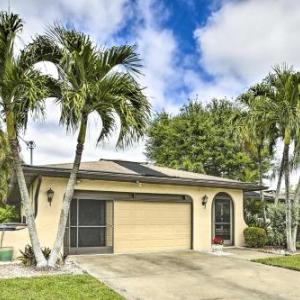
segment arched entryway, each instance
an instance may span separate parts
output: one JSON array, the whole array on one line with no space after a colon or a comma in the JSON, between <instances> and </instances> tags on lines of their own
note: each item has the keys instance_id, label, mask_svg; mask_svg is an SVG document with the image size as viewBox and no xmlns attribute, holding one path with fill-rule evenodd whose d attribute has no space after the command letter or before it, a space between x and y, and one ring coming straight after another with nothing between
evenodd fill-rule
<instances>
[{"instance_id":1,"label":"arched entryway","mask_svg":"<svg viewBox=\"0 0 300 300\"><path fill-rule=\"evenodd\" d=\"M223 239L225 245L234 245L234 210L232 198L228 194L224 193L218 193L214 198L212 208L212 238L217 236Z\"/></svg>"}]
</instances>

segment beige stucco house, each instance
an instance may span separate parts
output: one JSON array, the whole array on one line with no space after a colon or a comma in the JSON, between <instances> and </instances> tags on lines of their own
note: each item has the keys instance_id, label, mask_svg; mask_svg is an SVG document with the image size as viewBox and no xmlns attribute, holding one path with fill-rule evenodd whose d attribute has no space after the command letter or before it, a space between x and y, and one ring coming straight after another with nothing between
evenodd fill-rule
<instances>
[{"instance_id":1,"label":"beige stucco house","mask_svg":"<svg viewBox=\"0 0 300 300\"><path fill-rule=\"evenodd\" d=\"M264 188L254 184L156 166L151 164L116 160L101 160L94 162L83 162L81 166L71 206L68 224L66 231L63 251L70 254L91 253L123 253L146 252L191 249L205 251L211 250L211 241L214 236L221 236L227 245L243 246L243 230L246 226L243 216L243 192L258 190ZM62 201L70 171L71 164L60 164L43 166L23 166L26 176L36 217L36 222L39 236L42 246L52 247L56 233ZM13 246L16 251L23 248L29 241L27 229L6 233L3 246ZM17 199L17 188L10 195L10 202ZM50 188L54 193L51 203L49 195ZM23 215L23 221L27 221Z\"/></svg>"}]
</instances>

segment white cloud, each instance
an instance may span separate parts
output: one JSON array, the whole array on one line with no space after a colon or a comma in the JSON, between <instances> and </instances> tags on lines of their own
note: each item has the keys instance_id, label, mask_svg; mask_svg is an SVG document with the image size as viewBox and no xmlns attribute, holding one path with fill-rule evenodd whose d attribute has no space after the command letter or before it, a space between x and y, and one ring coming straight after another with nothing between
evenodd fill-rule
<instances>
[{"instance_id":1,"label":"white cloud","mask_svg":"<svg viewBox=\"0 0 300 300\"><path fill-rule=\"evenodd\" d=\"M212 14L205 25L196 29L194 33L199 49L199 61L205 71L213 77L212 83L203 82L194 74L186 74L186 79L193 83L196 91L200 89L205 94L214 95L235 96L252 84L261 80L271 71L272 66L286 62L298 69L300 68L300 6L298 0L248 0L246 1L223 1L221 7ZM292 184L297 180L298 176L294 174ZM270 185L275 186L274 180Z\"/></svg>"},{"instance_id":2,"label":"white cloud","mask_svg":"<svg viewBox=\"0 0 300 300\"><path fill-rule=\"evenodd\" d=\"M109 46L115 42L113 36L133 15L133 11L137 12L133 20L142 25L135 28L130 37L131 42L136 43L143 59L145 76L140 78L142 84L147 87L146 92L155 110L165 109L175 113L178 109L178 104L168 97L168 93L176 83L177 77L174 59L176 48L176 42L171 30L163 29L159 24L160 20L166 18L168 14L167 10L155 0L132 2L128 0L96 0L90 1L80 0L54 0L47 3L37 0L24 1L20 0L13 0L11 4L11 11L18 13L24 18L25 24L21 40L21 44L27 43L33 35L44 32L47 25L52 24L56 21L61 21L71 24L89 34L97 43ZM34 139L37 145L34 157L35 163L39 164L68 161L72 161L75 149L76 135L70 134L66 136L64 128L58 125L59 119L59 107L47 100L47 114L45 120L36 122L30 121L25 137L26 140ZM96 122L91 122L83 156L83 160L96 160L101 157L110 158L117 158L137 160L144 160L144 141L137 144L123 151L115 151L115 139L110 140L105 146L96 148L97 132ZM54 75L53 66L43 63L42 69ZM28 162L30 155L23 144L23 158ZM0 9L7 9L7 3L0 2Z\"/></svg>"},{"instance_id":3,"label":"white cloud","mask_svg":"<svg viewBox=\"0 0 300 300\"><path fill-rule=\"evenodd\" d=\"M31 121L24 137L25 141L34 140L36 144L36 148L34 151L34 164L56 163L67 162L72 162L76 146L76 140L78 132L70 132L66 133L66 129L63 125L59 126L59 117L60 115L59 106L49 99L46 103L46 108L47 114L45 120L36 120L35 122ZM96 146L98 137L101 127L101 121L94 115L90 115L86 141L83 157L83 161L92 160L97 160L101 158L128 159L136 161L141 161L146 160L143 153L144 145L144 140L136 144L131 147L124 150L116 150L115 147L117 136L117 132L113 134L111 139L103 145ZM29 151L21 140L23 158L27 164L29 162Z\"/></svg>"},{"instance_id":4,"label":"white cloud","mask_svg":"<svg viewBox=\"0 0 300 300\"><path fill-rule=\"evenodd\" d=\"M209 18L206 24L195 31L195 36L198 42L201 56L200 61L205 70L217 78L231 78L247 85L262 79L271 69L273 65L285 62L292 64L296 67L300 68L300 42L299 38L300 30L300 8L298 0L250 0L246 1L228 1L223 4L221 8L213 13Z\"/></svg>"},{"instance_id":5,"label":"white cloud","mask_svg":"<svg viewBox=\"0 0 300 300\"><path fill-rule=\"evenodd\" d=\"M71 24L78 28L79 28L90 34L99 41L103 42L107 40L107 38L122 26L131 15L131 10L129 4L129 0L88 0L55 0L44 2L46 1L34 0L12 0L10 6L12 12L19 13L25 22L23 38L26 42L33 34L43 32L47 26L53 24L53 22L62 22ZM0 9L8 9L8 1L1 1L0 5Z\"/></svg>"},{"instance_id":6,"label":"white cloud","mask_svg":"<svg viewBox=\"0 0 300 300\"><path fill-rule=\"evenodd\" d=\"M142 85L146 87L146 94L150 100L155 110L165 109L165 110L173 113L178 111L178 99L169 97L169 93L173 91L174 87L178 86L180 78L178 70L180 67L176 65L175 61L178 54L177 50L178 46L172 30L160 27L160 21L168 17L168 11L156 1L148 0L138 2L138 14L142 19L142 26L138 26L136 31L133 34L133 41L137 43L139 52L141 55L144 68L143 70L144 76L140 78Z\"/></svg>"},{"instance_id":7,"label":"white cloud","mask_svg":"<svg viewBox=\"0 0 300 300\"><path fill-rule=\"evenodd\" d=\"M189 87L191 91L189 95L191 99L196 97L204 103L208 103L211 99L215 98L220 99L225 97L229 99L233 98L240 93L240 91L245 87L238 82L230 77L226 78L226 77L214 79L210 81L206 81L201 78L197 72L190 70L186 70L184 73L184 81L185 85Z\"/></svg>"}]
</instances>

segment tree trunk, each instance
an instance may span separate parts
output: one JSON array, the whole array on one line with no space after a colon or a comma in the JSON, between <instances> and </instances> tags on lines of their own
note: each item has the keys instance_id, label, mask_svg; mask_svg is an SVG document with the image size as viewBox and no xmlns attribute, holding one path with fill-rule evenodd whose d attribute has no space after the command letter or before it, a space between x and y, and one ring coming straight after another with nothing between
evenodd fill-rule
<instances>
[{"instance_id":1,"label":"tree trunk","mask_svg":"<svg viewBox=\"0 0 300 300\"><path fill-rule=\"evenodd\" d=\"M259 172L259 183L261 187L263 184L263 177L262 162L261 151L263 146L261 145L259 145L258 150L258 154ZM267 220L266 213L266 209L265 204L264 193L262 189L260 192L260 199L262 203L263 207L263 218L264 226L266 226Z\"/></svg>"},{"instance_id":2,"label":"tree trunk","mask_svg":"<svg viewBox=\"0 0 300 300\"><path fill-rule=\"evenodd\" d=\"M284 153L283 151L282 159L280 165L280 167L278 175L278 180L277 184L275 197L274 204L277 205L279 200L279 196L281 187L282 177L283 179L284 167Z\"/></svg>"},{"instance_id":3,"label":"tree trunk","mask_svg":"<svg viewBox=\"0 0 300 300\"><path fill-rule=\"evenodd\" d=\"M292 210L290 196L289 190L290 180L290 176L289 155L289 144L285 144L284 147L284 165L285 185L285 195L286 215L286 231L287 249L290 253L295 251L293 246L292 235Z\"/></svg>"},{"instance_id":4,"label":"tree trunk","mask_svg":"<svg viewBox=\"0 0 300 300\"><path fill-rule=\"evenodd\" d=\"M299 177L293 201L293 206L294 218L292 226L292 232L293 246L296 252L297 235L299 222L299 214L300 206L299 208L300 200L300 177Z\"/></svg>"},{"instance_id":5,"label":"tree trunk","mask_svg":"<svg viewBox=\"0 0 300 300\"><path fill-rule=\"evenodd\" d=\"M1 231L0 245L0 250L3 246L4 234L4 228L2 232Z\"/></svg>"},{"instance_id":6,"label":"tree trunk","mask_svg":"<svg viewBox=\"0 0 300 300\"><path fill-rule=\"evenodd\" d=\"M61 250L63 246L64 235L69 212L70 204L73 196L78 174L82 156L86 134L87 124L87 117L83 116L81 122L81 124L79 133L77 143L76 151L72 169L70 175L67 185L66 190L64 197L60 216L56 238L48 263L49 267L54 268L56 265Z\"/></svg>"},{"instance_id":7,"label":"tree trunk","mask_svg":"<svg viewBox=\"0 0 300 300\"><path fill-rule=\"evenodd\" d=\"M16 135L14 120L14 116L12 112L9 112L6 114L7 132L10 146L13 159L14 168L17 181L24 210L25 211L26 221L31 243L33 250L37 263L37 268L44 268L47 266L47 262L42 252L38 236L36 227L34 214L27 187L22 167L22 164L19 152L19 146Z\"/></svg>"}]
</instances>

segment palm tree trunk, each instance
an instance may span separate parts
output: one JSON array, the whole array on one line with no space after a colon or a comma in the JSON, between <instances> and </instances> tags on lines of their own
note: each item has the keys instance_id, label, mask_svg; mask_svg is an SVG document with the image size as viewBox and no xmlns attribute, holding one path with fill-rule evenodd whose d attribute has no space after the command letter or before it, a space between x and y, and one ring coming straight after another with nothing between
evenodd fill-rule
<instances>
[{"instance_id":1,"label":"palm tree trunk","mask_svg":"<svg viewBox=\"0 0 300 300\"><path fill-rule=\"evenodd\" d=\"M284 172L284 151L282 157L280 165L280 167L278 175L278 180L277 184L275 197L274 204L277 205L279 200L279 196L281 187L281 184Z\"/></svg>"},{"instance_id":2,"label":"palm tree trunk","mask_svg":"<svg viewBox=\"0 0 300 300\"><path fill-rule=\"evenodd\" d=\"M1 231L0 245L0 250L3 246L4 234L4 228L2 232Z\"/></svg>"},{"instance_id":3,"label":"palm tree trunk","mask_svg":"<svg viewBox=\"0 0 300 300\"><path fill-rule=\"evenodd\" d=\"M294 249L292 239L292 210L290 196L289 190L290 180L290 176L289 155L289 144L285 144L284 147L284 165L285 185L285 194L286 214L286 234L287 246L287 250L294 253Z\"/></svg>"},{"instance_id":4,"label":"palm tree trunk","mask_svg":"<svg viewBox=\"0 0 300 300\"><path fill-rule=\"evenodd\" d=\"M297 233L298 231L300 209L299 205L300 199L300 177L299 177L293 201L293 206L294 218L292 227L292 231L293 247L296 252Z\"/></svg>"},{"instance_id":5,"label":"palm tree trunk","mask_svg":"<svg viewBox=\"0 0 300 300\"><path fill-rule=\"evenodd\" d=\"M259 172L259 183L261 187L263 184L263 175L262 162L261 151L263 146L261 145L259 145L258 150L258 154ZM260 192L260 199L262 203L263 207L263 218L264 226L266 226L267 220L266 213L266 209L265 204L264 193L262 189Z\"/></svg>"},{"instance_id":6,"label":"palm tree trunk","mask_svg":"<svg viewBox=\"0 0 300 300\"><path fill-rule=\"evenodd\" d=\"M37 268L45 268L47 265L47 261L43 255L38 237L35 221L34 213L32 207L22 167L22 164L19 152L19 146L16 135L14 120L14 116L12 112L8 112L6 115L7 128L7 132L12 155L15 173L18 185L23 206L26 218L26 221L31 243L33 250L37 263Z\"/></svg>"},{"instance_id":7,"label":"palm tree trunk","mask_svg":"<svg viewBox=\"0 0 300 300\"><path fill-rule=\"evenodd\" d=\"M56 238L54 245L49 258L48 265L49 267L54 268L59 257L59 255L63 246L64 235L69 212L70 204L73 196L78 174L82 156L86 134L87 124L87 117L83 115L81 122L80 130L79 133L77 143L76 151L72 169L70 175L67 185L66 191L64 196L58 227Z\"/></svg>"}]
</instances>

